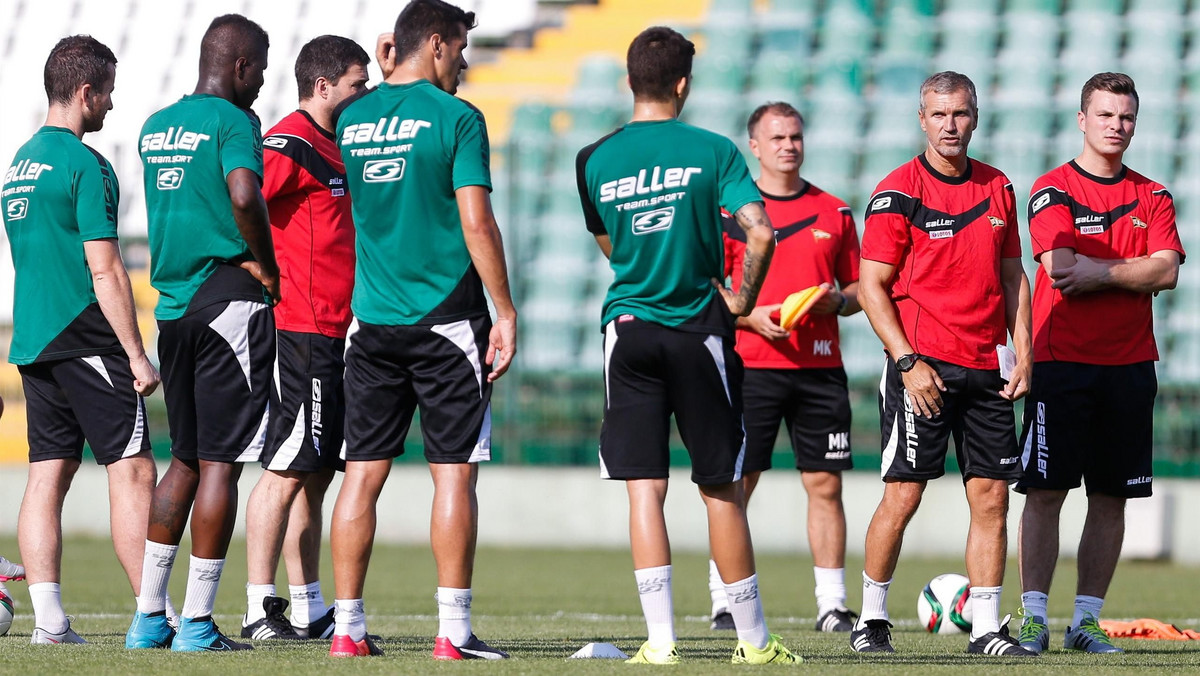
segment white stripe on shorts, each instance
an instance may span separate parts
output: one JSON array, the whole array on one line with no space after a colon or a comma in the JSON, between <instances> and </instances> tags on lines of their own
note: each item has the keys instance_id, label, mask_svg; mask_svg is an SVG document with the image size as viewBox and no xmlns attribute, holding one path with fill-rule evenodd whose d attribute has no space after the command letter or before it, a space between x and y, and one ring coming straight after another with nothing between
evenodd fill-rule
<instances>
[{"instance_id":1,"label":"white stripe on shorts","mask_svg":"<svg viewBox=\"0 0 1200 676\"><path fill-rule=\"evenodd\" d=\"M136 455L141 452L143 441L146 431L146 426L144 410L144 399L138 394L136 405L136 411L134 424L130 439L121 457L124 459Z\"/></svg>"},{"instance_id":2,"label":"white stripe on shorts","mask_svg":"<svg viewBox=\"0 0 1200 676\"><path fill-rule=\"evenodd\" d=\"M898 444L900 418L898 410L894 420L891 434L883 450L881 460L881 477L885 477L888 470L893 462ZM892 366L886 357L885 359L880 381L879 389L881 400L886 402L886 382L889 368ZM906 396L902 390L901 397Z\"/></svg>"},{"instance_id":3,"label":"white stripe on shorts","mask_svg":"<svg viewBox=\"0 0 1200 676\"><path fill-rule=\"evenodd\" d=\"M713 358L716 366L728 401L732 405L731 397L723 351L723 345L724 341L720 336L710 335L705 339L704 343Z\"/></svg>"},{"instance_id":4,"label":"white stripe on shorts","mask_svg":"<svg viewBox=\"0 0 1200 676\"><path fill-rule=\"evenodd\" d=\"M256 462L260 461L265 448L270 415L270 402L264 408L258 429L250 443L243 451L234 462Z\"/></svg>"},{"instance_id":5,"label":"white stripe on shorts","mask_svg":"<svg viewBox=\"0 0 1200 676\"><path fill-rule=\"evenodd\" d=\"M301 404L297 413L295 423L287 438L274 455L266 469L274 471L283 471L288 469L297 456L303 445L306 431L305 405Z\"/></svg>"},{"instance_id":6,"label":"white stripe on shorts","mask_svg":"<svg viewBox=\"0 0 1200 676\"><path fill-rule=\"evenodd\" d=\"M89 356L87 357L81 357L81 360L97 372L107 383L111 387L115 387L107 370L102 361L102 357L98 356Z\"/></svg>"},{"instance_id":7,"label":"white stripe on shorts","mask_svg":"<svg viewBox=\"0 0 1200 676\"><path fill-rule=\"evenodd\" d=\"M231 347L240 365L246 380L248 389L252 390L250 367L250 357L248 329L250 318L257 312L270 309L265 303L243 300L234 300L229 302L224 311L209 324L210 328L221 336Z\"/></svg>"},{"instance_id":8,"label":"white stripe on shorts","mask_svg":"<svg viewBox=\"0 0 1200 676\"><path fill-rule=\"evenodd\" d=\"M481 361L470 320L461 320L453 323L432 326L429 330L446 338L456 345L465 355L473 368L480 392L481 398L483 394L483 382Z\"/></svg>"}]
</instances>

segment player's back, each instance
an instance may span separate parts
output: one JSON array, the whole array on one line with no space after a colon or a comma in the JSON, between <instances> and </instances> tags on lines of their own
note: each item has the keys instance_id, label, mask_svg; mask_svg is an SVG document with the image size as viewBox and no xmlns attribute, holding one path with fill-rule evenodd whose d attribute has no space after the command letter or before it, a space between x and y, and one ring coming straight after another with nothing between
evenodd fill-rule
<instances>
[{"instance_id":1,"label":"player's back","mask_svg":"<svg viewBox=\"0 0 1200 676\"><path fill-rule=\"evenodd\" d=\"M720 208L734 213L744 205L761 199L736 146L728 138L673 120L632 122L579 152L576 175L589 229L595 234L607 234L612 244L611 262L615 277L605 302L603 324L624 313L667 326L676 326L696 316L716 293L710 280L722 278L724 254Z\"/></svg>"},{"instance_id":2,"label":"player's back","mask_svg":"<svg viewBox=\"0 0 1200 676\"><path fill-rule=\"evenodd\" d=\"M118 182L109 162L65 128L45 126L40 129L16 153L3 181L4 220L16 275L14 283L13 315L14 333L9 357L13 363L24 364L53 355L63 355L76 349L115 346L115 336L98 308L82 242L117 237ZM60 335L73 344L63 345Z\"/></svg>"},{"instance_id":3,"label":"player's back","mask_svg":"<svg viewBox=\"0 0 1200 676\"><path fill-rule=\"evenodd\" d=\"M140 150L143 165L151 261L151 283L161 293L156 315L161 320L181 317L195 293L220 264L252 259L249 248L238 229L226 180L234 169L247 168L262 176L262 142L258 117L222 98L206 94L192 94L153 114L142 127Z\"/></svg>"},{"instance_id":4,"label":"player's back","mask_svg":"<svg viewBox=\"0 0 1200 676\"><path fill-rule=\"evenodd\" d=\"M336 134L345 166L356 232L356 275L352 308L357 319L386 326L431 323L486 314L486 307L481 284L465 245L455 191L471 185L491 189L487 135L482 115L470 105L438 89L425 79L405 84L383 84L354 100L339 114Z\"/></svg>"}]
</instances>

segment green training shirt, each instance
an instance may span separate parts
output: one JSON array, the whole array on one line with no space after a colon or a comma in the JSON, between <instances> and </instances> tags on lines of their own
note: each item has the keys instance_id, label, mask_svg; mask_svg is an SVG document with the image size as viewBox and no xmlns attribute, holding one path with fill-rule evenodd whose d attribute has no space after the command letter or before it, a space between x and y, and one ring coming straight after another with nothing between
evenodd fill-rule
<instances>
[{"instance_id":1,"label":"green training shirt","mask_svg":"<svg viewBox=\"0 0 1200 676\"><path fill-rule=\"evenodd\" d=\"M336 136L344 160L356 234L356 274L351 306L356 319L379 325L437 324L487 314L481 280L473 265L464 240L455 191L466 186L483 186L490 191L489 148L484 118L477 109L423 80L401 85L382 84L348 104L338 117Z\"/></svg>"},{"instance_id":2,"label":"green training shirt","mask_svg":"<svg viewBox=\"0 0 1200 676\"><path fill-rule=\"evenodd\" d=\"M578 152L577 183L587 227L594 235L608 235L612 244L610 263L615 275L603 305L602 326L625 314L668 327L732 333L728 317L713 317L713 307L725 308L724 303L712 303L717 294L711 280L724 278L724 252L720 208L732 214L745 205L762 199L735 144L723 136L674 120L632 122Z\"/></svg>"},{"instance_id":3,"label":"green training shirt","mask_svg":"<svg viewBox=\"0 0 1200 676\"><path fill-rule=\"evenodd\" d=\"M237 292L207 293L194 303L198 291L222 264L236 264L254 258L237 227L226 182L228 174L238 168L250 169L261 178L263 171L261 128L257 116L222 98L206 94L192 94L153 114L142 127L139 150L143 164L151 263L151 282L161 295L154 315L161 320L179 319L188 311L217 301L256 296L245 299L264 300L262 287L249 292L243 283Z\"/></svg>"},{"instance_id":4,"label":"green training shirt","mask_svg":"<svg viewBox=\"0 0 1200 676\"><path fill-rule=\"evenodd\" d=\"M5 175L3 185L4 221L16 273L13 307L13 334L9 356L10 363L22 365L43 361L121 352L119 341L98 305L83 242L117 238L118 181L110 163L66 128L44 126L18 150Z\"/></svg>"}]
</instances>

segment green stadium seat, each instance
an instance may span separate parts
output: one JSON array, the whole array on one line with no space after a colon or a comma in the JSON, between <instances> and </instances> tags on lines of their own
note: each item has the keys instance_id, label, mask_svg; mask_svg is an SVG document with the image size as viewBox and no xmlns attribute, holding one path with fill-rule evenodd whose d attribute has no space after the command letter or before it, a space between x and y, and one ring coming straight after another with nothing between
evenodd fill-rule
<instances>
[{"instance_id":1,"label":"green stadium seat","mask_svg":"<svg viewBox=\"0 0 1200 676\"><path fill-rule=\"evenodd\" d=\"M1128 14L1125 19L1126 25L1126 58L1136 58L1150 60L1174 60L1182 56L1185 36L1181 20L1181 15L1163 12L1147 13Z\"/></svg>"},{"instance_id":2,"label":"green stadium seat","mask_svg":"<svg viewBox=\"0 0 1200 676\"><path fill-rule=\"evenodd\" d=\"M767 57L783 56L795 60L805 59L811 54L813 35L811 25L797 25L777 24L768 25L759 30L760 42L759 60Z\"/></svg>"},{"instance_id":3,"label":"green stadium seat","mask_svg":"<svg viewBox=\"0 0 1200 676\"><path fill-rule=\"evenodd\" d=\"M893 4L886 13L880 30L882 47L877 56L877 60L885 60L896 57L928 57L933 55L935 23L929 13L920 11L916 3L900 4Z\"/></svg>"},{"instance_id":4,"label":"green stadium seat","mask_svg":"<svg viewBox=\"0 0 1200 676\"><path fill-rule=\"evenodd\" d=\"M706 54L695 60L693 69L692 92L735 96L741 93L745 85L746 76L745 65L747 60L734 58L726 54L710 55Z\"/></svg>"},{"instance_id":5,"label":"green stadium seat","mask_svg":"<svg viewBox=\"0 0 1200 676\"><path fill-rule=\"evenodd\" d=\"M1044 14L1057 14L1060 10L1061 0L1007 0L1006 5L1006 12L1010 14L1026 12L1034 12Z\"/></svg>"},{"instance_id":6,"label":"green stadium seat","mask_svg":"<svg viewBox=\"0 0 1200 676\"><path fill-rule=\"evenodd\" d=\"M807 73L795 60L783 54L774 53L760 56L750 73L750 94L745 98L755 106L765 100L782 100L792 102L794 106L802 97L806 83Z\"/></svg>"},{"instance_id":7,"label":"green stadium seat","mask_svg":"<svg viewBox=\"0 0 1200 676\"><path fill-rule=\"evenodd\" d=\"M943 14L937 19L941 40L940 53L951 59L966 58L970 55L976 59L990 59L995 53L999 36L995 15L979 11L964 11Z\"/></svg>"},{"instance_id":8,"label":"green stadium seat","mask_svg":"<svg viewBox=\"0 0 1200 676\"><path fill-rule=\"evenodd\" d=\"M1066 0L1066 8L1067 12L1087 11L1096 12L1102 12L1115 15L1121 14L1122 10L1123 0Z\"/></svg>"},{"instance_id":9,"label":"green stadium seat","mask_svg":"<svg viewBox=\"0 0 1200 676\"><path fill-rule=\"evenodd\" d=\"M999 11L1000 0L943 0L942 7L942 14L961 12L983 12L994 15Z\"/></svg>"},{"instance_id":10,"label":"green stadium seat","mask_svg":"<svg viewBox=\"0 0 1200 676\"><path fill-rule=\"evenodd\" d=\"M855 57L860 58L870 54L874 39L875 27L868 13L855 6L853 2L836 4L826 10L819 24L819 55L823 58Z\"/></svg>"}]
</instances>

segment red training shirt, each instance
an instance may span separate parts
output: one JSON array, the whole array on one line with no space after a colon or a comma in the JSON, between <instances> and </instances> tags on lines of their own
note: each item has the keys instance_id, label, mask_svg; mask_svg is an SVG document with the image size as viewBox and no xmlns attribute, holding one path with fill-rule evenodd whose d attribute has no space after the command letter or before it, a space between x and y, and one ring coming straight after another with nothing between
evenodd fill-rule
<instances>
[{"instance_id":1,"label":"red training shirt","mask_svg":"<svg viewBox=\"0 0 1200 676\"><path fill-rule=\"evenodd\" d=\"M838 198L806 182L799 192L789 197L780 197L762 193L766 210L775 231L776 248L757 301L760 306L781 303L789 294L827 282L843 287L859 280L859 242L853 217L848 206ZM800 319L787 339L769 340L750 329L738 327L736 349L748 368L779 369L842 367L836 314L818 315L809 313ZM734 292L740 288L746 241L745 233L732 217L723 214L725 250L725 274L732 278Z\"/></svg>"},{"instance_id":2,"label":"red training shirt","mask_svg":"<svg viewBox=\"0 0 1200 676\"><path fill-rule=\"evenodd\" d=\"M344 165L332 134L319 127L305 111L297 110L284 118L268 132L263 141L264 168L263 191L269 209L272 237L280 270L281 302L274 307L276 326L280 330L317 334L344 339L351 319L350 301L354 276L354 231Z\"/></svg>"},{"instance_id":3,"label":"red training shirt","mask_svg":"<svg viewBox=\"0 0 1200 676\"><path fill-rule=\"evenodd\" d=\"M1035 182L1029 205L1029 225L1035 260L1047 251L1063 248L1097 259L1118 259L1142 257L1166 249L1185 254L1176 227L1173 198L1163 186L1125 167L1116 178L1094 177L1072 161L1048 172ZM1040 264L1036 272L1033 302L1034 361L1060 361L1104 365L1121 365L1157 360L1159 356L1153 335L1152 294L1112 288L1068 297L1051 287L1052 281Z\"/></svg>"},{"instance_id":4,"label":"red training shirt","mask_svg":"<svg viewBox=\"0 0 1200 676\"><path fill-rule=\"evenodd\" d=\"M1001 258L1020 258L1021 252L1012 183L996 168L972 159L964 176L948 177L934 170L922 154L893 171L878 186L868 205L862 245L862 258L897 266L891 290L905 334L915 352L967 368L998 369L996 346L1008 342L1001 273Z\"/></svg>"}]
</instances>

